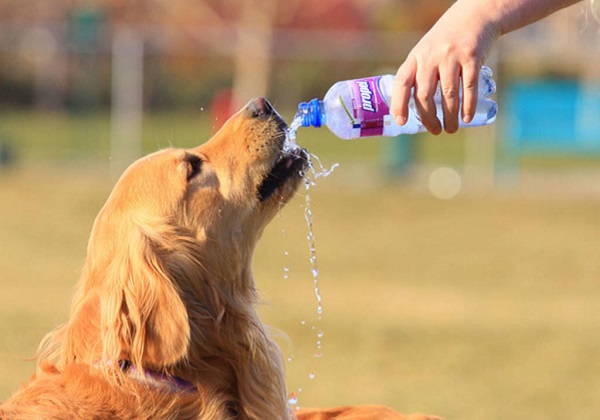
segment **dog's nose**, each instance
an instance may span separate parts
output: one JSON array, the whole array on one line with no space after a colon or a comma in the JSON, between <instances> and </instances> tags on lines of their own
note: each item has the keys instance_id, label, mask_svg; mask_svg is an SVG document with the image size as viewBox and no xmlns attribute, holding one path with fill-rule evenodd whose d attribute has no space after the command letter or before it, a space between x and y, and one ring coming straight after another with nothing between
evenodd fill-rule
<instances>
[{"instance_id":1,"label":"dog's nose","mask_svg":"<svg viewBox=\"0 0 600 420\"><path fill-rule=\"evenodd\" d=\"M272 115L274 111L273 107L271 105L265 98L260 97L258 98L252 99L248 105L248 109L252 112L252 117L259 117Z\"/></svg>"}]
</instances>

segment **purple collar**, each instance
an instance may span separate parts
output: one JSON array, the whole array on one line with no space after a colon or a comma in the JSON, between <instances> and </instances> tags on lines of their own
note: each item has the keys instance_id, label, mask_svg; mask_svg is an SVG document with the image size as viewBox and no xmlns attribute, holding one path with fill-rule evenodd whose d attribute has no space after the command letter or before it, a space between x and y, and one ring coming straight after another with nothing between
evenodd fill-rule
<instances>
[{"instance_id":1,"label":"purple collar","mask_svg":"<svg viewBox=\"0 0 600 420\"><path fill-rule=\"evenodd\" d=\"M118 363L122 372L133 378L170 392L178 392L183 391L192 393L198 391L197 387L184 379L161 372L145 369L140 372L130 361L124 360L120 360Z\"/></svg>"}]
</instances>

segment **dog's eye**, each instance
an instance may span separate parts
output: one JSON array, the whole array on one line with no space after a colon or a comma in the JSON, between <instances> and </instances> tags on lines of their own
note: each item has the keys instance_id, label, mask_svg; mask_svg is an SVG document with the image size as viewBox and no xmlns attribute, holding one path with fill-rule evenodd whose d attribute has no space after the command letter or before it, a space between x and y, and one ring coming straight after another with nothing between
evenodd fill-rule
<instances>
[{"instance_id":1,"label":"dog's eye","mask_svg":"<svg viewBox=\"0 0 600 420\"><path fill-rule=\"evenodd\" d=\"M188 155L187 157L186 155L186 161L188 165L188 171L187 180L189 181L193 178L200 173L201 168L202 164L202 160L197 156L192 155Z\"/></svg>"}]
</instances>

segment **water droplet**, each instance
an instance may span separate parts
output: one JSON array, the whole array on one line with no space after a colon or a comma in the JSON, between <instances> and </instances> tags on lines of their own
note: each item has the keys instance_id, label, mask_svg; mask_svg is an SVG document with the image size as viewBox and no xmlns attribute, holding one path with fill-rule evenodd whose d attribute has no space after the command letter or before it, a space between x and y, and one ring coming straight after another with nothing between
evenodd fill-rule
<instances>
[{"instance_id":1,"label":"water droplet","mask_svg":"<svg viewBox=\"0 0 600 420\"><path fill-rule=\"evenodd\" d=\"M298 398L296 393L292 392L289 397L288 402L290 405L294 405L298 404Z\"/></svg>"},{"instance_id":2,"label":"water droplet","mask_svg":"<svg viewBox=\"0 0 600 420\"><path fill-rule=\"evenodd\" d=\"M306 321L304 320L302 320L301 323L301 325L306 325Z\"/></svg>"},{"instance_id":3,"label":"water droplet","mask_svg":"<svg viewBox=\"0 0 600 420\"><path fill-rule=\"evenodd\" d=\"M323 353L319 352L315 353L314 357L317 358L321 358L323 357Z\"/></svg>"},{"instance_id":4,"label":"water droplet","mask_svg":"<svg viewBox=\"0 0 600 420\"><path fill-rule=\"evenodd\" d=\"M309 375L309 379L311 379L311 380L315 378L315 374L314 372L310 372Z\"/></svg>"},{"instance_id":5,"label":"water droplet","mask_svg":"<svg viewBox=\"0 0 600 420\"><path fill-rule=\"evenodd\" d=\"M317 338L322 338L324 335L323 331L319 331L317 335L319 337Z\"/></svg>"}]
</instances>

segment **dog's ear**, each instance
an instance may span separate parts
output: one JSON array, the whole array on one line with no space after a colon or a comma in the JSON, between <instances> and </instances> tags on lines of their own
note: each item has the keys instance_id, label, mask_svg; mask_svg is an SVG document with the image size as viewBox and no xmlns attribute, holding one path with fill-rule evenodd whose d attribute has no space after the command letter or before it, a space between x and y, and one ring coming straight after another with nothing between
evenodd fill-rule
<instances>
[{"instance_id":1,"label":"dog's ear","mask_svg":"<svg viewBox=\"0 0 600 420\"><path fill-rule=\"evenodd\" d=\"M159 244L154 242L151 236L164 237L166 232L155 233L154 228L145 225L143 229L138 226L132 232L126 243L118 245L121 249L116 253L111 265L108 278L104 279L105 295L101 297L101 311L102 346L105 360L113 360L126 358L138 367L149 366L156 368L161 368L185 358L190 340L190 329L187 312L178 287L163 260L164 251Z\"/></svg>"}]
</instances>

